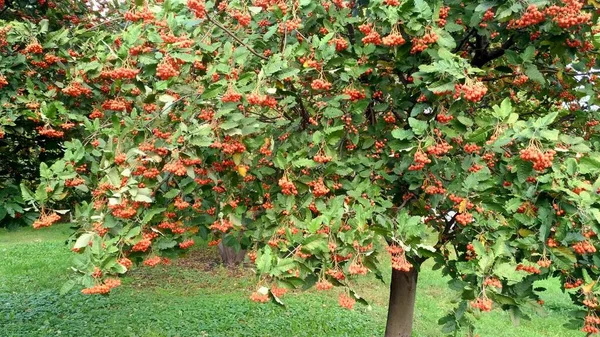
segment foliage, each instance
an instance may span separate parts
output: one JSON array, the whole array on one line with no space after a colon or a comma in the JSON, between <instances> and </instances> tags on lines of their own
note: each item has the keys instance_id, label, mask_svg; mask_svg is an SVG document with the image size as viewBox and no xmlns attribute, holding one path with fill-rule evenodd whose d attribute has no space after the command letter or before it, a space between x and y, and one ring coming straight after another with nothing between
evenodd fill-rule
<instances>
[{"instance_id":1,"label":"foliage","mask_svg":"<svg viewBox=\"0 0 600 337\"><path fill-rule=\"evenodd\" d=\"M308 336L319 330L328 335L361 336L379 336L383 334L388 286L369 277L362 278L357 286L362 292L367 292L372 308L362 307L349 311L339 307L334 293L313 291L286 295L286 307L282 308L274 304L260 305L247 301L247 291L253 287L255 280L249 271L240 273L217 267L207 272L204 264L217 259L216 252L208 248L197 249L174 265L154 268L139 269L124 278L124 284L111 295L90 297L74 292L61 296L56 292L67 275L63 272L69 267L70 250L63 242L69 231L68 225L60 224L43 231L33 231L30 227L8 232L0 230L0 250L4 252L4 260L0 267L0 321L4 335L47 336L59 333L70 336L78 334L143 336L200 335L203 330L208 336L234 334L238 336ZM480 316L476 323L480 335L504 337L576 337L579 333L560 326L567 321L571 307L569 298L560 292L557 280L536 283L549 289L541 295L547 302L548 313L531 321L525 321L517 327L506 324L507 318L503 312L496 311ZM440 327L435 324L442 310L451 309L453 294L445 285L446 281L438 271L424 270L420 277L415 326L415 335L426 337L440 336ZM384 278L389 281L389 269Z\"/></svg>"},{"instance_id":2,"label":"foliage","mask_svg":"<svg viewBox=\"0 0 600 337\"><path fill-rule=\"evenodd\" d=\"M135 261L153 266L188 249L197 235L251 250L249 256L261 277L253 301L281 300L282 288L342 286L340 301L345 307L365 300L352 290L356 278L366 273L381 274L381 256L390 253L396 270L411 270L431 258L452 280L448 285L462 294L455 310L441 321L447 333L472 325L473 316L496 307L508 311L516 322L527 307L539 308L539 295L533 290L535 281L556 275L587 317L584 331L597 332L598 252L600 178L596 76L597 10L578 1L396 1L322 2L167 0L133 7L121 15L111 14L102 30L74 27L44 33L43 24L23 23L6 30L11 43L27 46L1 63L5 72L10 64L28 69L28 74L45 98L22 95L15 106L35 105L9 119L26 115L43 122L37 133L48 138L78 135L64 142L64 158L51 166L41 164L42 183L32 195L43 213L33 227L48 226L59 219L48 208L69 193L91 193L92 199L75 207L80 233L74 243L75 265L86 293L107 293L120 282L114 275L125 273ZM38 65L49 53L64 59L48 68ZM6 86L18 91L9 76Z\"/></svg>"}]
</instances>

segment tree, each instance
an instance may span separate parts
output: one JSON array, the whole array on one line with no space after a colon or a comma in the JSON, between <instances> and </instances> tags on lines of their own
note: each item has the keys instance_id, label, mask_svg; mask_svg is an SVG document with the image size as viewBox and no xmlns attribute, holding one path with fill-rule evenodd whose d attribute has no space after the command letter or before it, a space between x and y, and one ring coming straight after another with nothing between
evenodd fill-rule
<instances>
[{"instance_id":1,"label":"tree","mask_svg":"<svg viewBox=\"0 0 600 337\"><path fill-rule=\"evenodd\" d=\"M67 29L59 43L45 43L41 51L75 49L60 88L54 91L45 104L65 104L46 116L46 130L73 119L82 137L64 142L64 158L51 166L41 165L42 182L35 193L23 187L27 201L43 206L34 227L49 226L58 219L51 209L57 191L91 191L91 202L84 201L74 209L80 230L73 246L79 276L65 287L82 284L84 294L106 294L135 263L153 266L187 251L197 236L247 251L260 277L252 301L280 300L288 289L314 286L320 290L341 287L340 305L349 308L365 300L351 288L355 278L370 273L380 276L386 254L393 264L387 336L411 336L418 272L428 258L452 280L448 283L463 299L453 311L439 321L447 334L462 328L472 331L474 314L496 308L509 311L515 320L541 305L534 281L557 276L580 309L584 333L598 333L598 253L600 168L596 79L597 9L580 1L395 1L236 1L168 0L135 6L121 15L107 16L103 30ZM27 67L40 56L32 49L24 53Z\"/></svg>"}]
</instances>

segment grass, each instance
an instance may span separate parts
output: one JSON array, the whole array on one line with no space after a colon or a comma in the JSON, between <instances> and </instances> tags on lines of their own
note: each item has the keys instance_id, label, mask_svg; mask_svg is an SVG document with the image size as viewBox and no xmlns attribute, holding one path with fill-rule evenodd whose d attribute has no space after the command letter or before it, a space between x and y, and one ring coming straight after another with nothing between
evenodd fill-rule
<instances>
[{"instance_id":1,"label":"grass","mask_svg":"<svg viewBox=\"0 0 600 337\"><path fill-rule=\"evenodd\" d=\"M0 230L0 336L11 336L212 336L382 336L386 319L387 285L369 278L359 281L359 293L372 302L370 308L358 304L352 312L339 307L335 292L321 292L311 291L285 295L286 308L272 304L257 304L248 300L249 293L254 287L254 278L248 270L232 270L210 266L215 257L213 252L205 249L197 251L187 258L178 260L173 266L137 269L123 280L123 285L113 290L110 296L85 296L76 291L60 297L58 290L67 278L72 254L64 244L70 229L64 224L40 231L25 229L10 231ZM549 309L543 317L533 315L532 321L522 321L518 327L512 326L506 313L496 310L482 315L476 324L480 336L509 337L560 337L581 336L580 332L568 330L562 326L568 319L568 312L573 308L567 296L559 290L557 282L549 280L542 285L549 289L542 295ZM414 336L424 337L443 336L437 320L452 307L453 293L445 287L447 281L438 272L424 269L419 277Z\"/></svg>"}]
</instances>

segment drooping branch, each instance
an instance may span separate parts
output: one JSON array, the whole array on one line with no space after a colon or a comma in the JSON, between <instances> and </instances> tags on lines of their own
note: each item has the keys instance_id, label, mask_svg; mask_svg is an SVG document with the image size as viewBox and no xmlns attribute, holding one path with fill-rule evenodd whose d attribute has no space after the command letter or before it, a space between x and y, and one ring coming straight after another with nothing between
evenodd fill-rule
<instances>
[{"instance_id":1,"label":"drooping branch","mask_svg":"<svg viewBox=\"0 0 600 337\"><path fill-rule=\"evenodd\" d=\"M495 59L499 58L505 54L506 50L510 49L516 42L513 36L509 37L500 47L490 50L488 49L489 43L485 37L476 34L475 51L475 55L471 61L471 65L475 67L481 67Z\"/></svg>"},{"instance_id":2,"label":"drooping branch","mask_svg":"<svg viewBox=\"0 0 600 337\"><path fill-rule=\"evenodd\" d=\"M207 14L206 16L207 20L215 25L221 29L228 35L231 37L241 45L248 49L251 53L260 58L264 60L268 60L268 57L265 56L259 53L245 43L240 39L232 32L225 27L217 21L212 18L211 16Z\"/></svg>"}]
</instances>

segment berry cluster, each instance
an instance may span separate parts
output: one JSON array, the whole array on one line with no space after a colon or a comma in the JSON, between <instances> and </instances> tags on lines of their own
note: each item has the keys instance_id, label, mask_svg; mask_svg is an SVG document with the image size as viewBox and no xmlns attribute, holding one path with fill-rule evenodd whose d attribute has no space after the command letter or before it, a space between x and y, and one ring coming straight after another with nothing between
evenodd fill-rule
<instances>
[{"instance_id":1,"label":"berry cluster","mask_svg":"<svg viewBox=\"0 0 600 337\"><path fill-rule=\"evenodd\" d=\"M311 86L313 90L323 90L327 91L331 89L332 85L331 83L323 79L316 79L312 81Z\"/></svg>"},{"instance_id":2,"label":"berry cluster","mask_svg":"<svg viewBox=\"0 0 600 337\"><path fill-rule=\"evenodd\" d=\"M406 272L410 271L413 267L411 263L407 261L404 249L396 244L392 244L385 249L389 252L391 256L392 264L393 269L401 271Z\"/></svg>"},{"instance_id":3,"label":"berry cluster","mask_svg":"<svg viewBox=\"0 0 600 337\"><path fill-rule=\"evenodd\" d=\"M519 29L538 24L545 20L545 16L543 12L538 9L536 5L530 4L527 9L521 18L514 20L510 20L507 27L510 28L514 28Z\"/></svg>"},{"instance_id":4,"label":"berry cluster","mask_svg":"<svg viewBox=\"0 0 600 337\"><path fill-rule=\"evenodd\" d=\"M574 243L572 247L576 254L583 255L589 253L593 253L597 252L595 246L588 241L584 241L580 242Z\"/></svg>"},{"instance_id":5,"label":"berry cluster","mask_svg":"<svg viewBox=\"0 0 600 337\"><path fill-rule=\"evenodd\" d=\"M231 229L233 228L233 224L229 221L225 219L221 219L223 220L216 220L209 228L212 230L219 231L225 233Z\"/></svg>"},{"instance_id":6,"label":"berry cluster","mask_svg":"<svg viewBox=\"0 0 600 337\"><path fill-rule=\"evenodd\" d=\"M455 218L456 222L464 226L466 226L470 223L473 222L473 216L471 213L467 212L463 212L456 215Z\"/></svg>"},{"instance_id":7,"label":"berry cluster","mask_svg":"<svg viewBox=\"0 0 600 337\"><path fill-rule=\"evenodd\" d=\"M152 256L154 257L150 257L144 260L143 264L146 266L153 267L161 263L162 262L162 258L158 256Z\"/></svg>"},{"instance_id":8,"label":"berry cluster","mask_svg":"<svg viewBox=\"0 0 600 337\"><path fill-rule=\"evenodd\" d=\"M512 83L516 86L520 86L526 83L529 79L527 75L521 74L514 79Z\"/></svg>"},{"instance_id":9,"label":"berry cluster","mask_svg":"<svg viewBox=\"0 0 600 337\"><path fill-rule=\"evenodd\" d=\"M150 22L154 20L155 18L154 14L147 8L145 8L139 11L135 12L134 12L130 10L124 14L124 19L128 21L136 22L142 20L145 22Z\"/></svg>"},{"instance_id":10,"label":"berry cluster","mask_svg":"<svg viewBox=\"0 0 600 337\"><path fill-rule=\"evenodd\" d=\"M334 38L329 41L329 44L335 44L335 47L336 51L340 52L345 50L347 49L349 45L347 41L343 38L339 37L341 38Z\"/></svg>"},{"instance_id":11,"label":"berry cluster","mask_svg":"<svg viewBox=\"0 0 600 337\"><path fill-rule=\"evenodd\" d=\"M366 98L366 95L364 89L363 90L359 90L354 88L345 88L343 91L344 94L350 96L350 100L353 101L361 100L362 99Z\"/></svg>"},{"instance_id":12,"label":"berry cluster","mask_svg":"<svg viewBox=\"0 0 600 337\"><path fill-rule=\"evenodd\" d=\"M74 178L72 179L67 179L65 182L65 187L73 187L81 185L85 183L85 180L81 178Z\"/></svg>"},{"instance_id":13,"label":"berry cluster","mask_svg":"<svg viewBox=\"0 0 600 337\"><path fill-rule=\"evenodd\" d=\"M36 42L33 42L29 44L22 50L23 55L24 54L42 54L43 52L43 50L42 45Z\"/></svg>"},{"instance_id":14,"label":"berry cluster","mask_svg":"<svg viewBox=\"0 0 600 337\"><path fill-rule=\"evenodd\" d=\"M383 38L382 41L383 45L390 47L400 46L406 43L406 41L399 32L393 32Z\"/></svg>"},{"instance_id":15,"label":"berry cluster","mask_svg":"<svg viewBox=\"0 0 600 337\"><path fill-rule=\"evenodd\" d=\"M222 96L221 100L223 103L230 102L234 102L232 103L238 102L241 100L242 96L241 94L237 92L231 87L230 87L226 93Z\"/></svg>"},{"instance_id":16,"label":"berry cluster","mask_svg":"<svg viewBox=\"0 0 600 337\"><path fill-rule=\"evenodd\" d=\"M445 6L440 8L438 25L439 27L443 27L446 25L448 16L449 14L450 8L449 6Z\"/></svg>"},{"instance_id":17,"label":"berry cluster","mask_svg":"<svg viewBox=\"0 0 600 337\"><path fill-rule=\"evenodd\" d=\"M502 288L502 284L500 280L497 278L488 278L483 282L483 286L491 286L500 289Z\"/></svg>"},{"instance_id":18,"label":"berry cluster","mask_svg":"<svg viewBox=\"0 0 600 337\"><path fill-rule=\"evenodd\" d=\"M384 4L390 6L398 6L400 5L400 1L398 0L384 0Z\"/></svg>"},{"instance_id":19,"label":"berry cluster","mask_svg":"<svg viewBox=\"0 0 600 337\"><path fill-rule=\"evenodd\" d=\"M316 289L319 290L323 291L332 289L333 288L333 284L325 279L323 279L316 282Z\"/></svg>"},{"instance_id":20,"label":"berry cluster","mask_svg":"<svg viewBox=\"0 0 600 337\"><path fill-rule=\"evenodd\" d=\"M34 229L38 229L44 227L48 227L59 221L61 217L57 214L56 213L53 213L49 214L42 214L39 219L38 219L33 223L33 227Z\"/></svg>"},{"instance_id":21,"label":"berry cluster","mask_svg":"<svg viewBox=\"0 0 600 337\"><path fill-rule=\"evenodd\" d=\"M269 301L270 299L269 295L258 292L253 292L250 296L250 300L251 300L258 303L265 303Z\"/></svg>"},{"instance_id":22,"label":"berry cluster","mask_svg":"<svg viewBox=\"0 0 600 337\"><path fill-rule=\"evenodd\" d=\"M475 153L479 153L481 149L481 147L473 143L469 143L464 145L464 151L467 153L471 154Z\"/></svg>"},{"instance_id":23,"label":"berry cluster","mask_svg":"<svg viewBox=\"0 0 600 337\"><path fill-rule=\"evenodd\" d=\"M434 155L438 157L442 156L447 153L454 147L445 141L442 140L434 145L429 146L426 150L429 155Z\"/></svg>"},{"instance_id":24,"label":"berry cluster","mask_svg":"<svg viewBox=\"0 0 600 337\"><path fill-rule=\"evenodd\" d=\"M131 105L131 103L127 101L123 98L118 98L114 99L109 99L102 103L101 107L106 110L121 111L125 111L130 109Z\"/></svg>"},{"instance_id":25,"label":"berry cluster","mask_svg":"<svg viewBox=\"0 0 600 337\"><path fill-rule=\"evenodd\" d=\"M189 207L190 205L190 203L185 201L180 197L176 197L174 203L174 207L180 210L183 210Z\"/></svg>"},{"instance_id":26,"label":"berry cluster","mask_svg":"<svg viewBox=\"0 0 600 337\"><path fill-rule=\"evenodd\" d=\"M288 180L287 177L282 177L279 181L279 185L282 189L282 193L286 195L297 195L298 192L294 183Z\"/></svg>"},{"instance_id":27,"label":"berry cluster","mask_svg":"<svg viewBox=\"0 0 600 337\"><path fill-rule=\"evenodd\" d=\"M414 160L414 164L411 164L408 168L409 171L415 171L422 170L426 164L432 163L431 162L431 161L425 153L420 150L418 150L414 155L413 162Z\"/></svg>"},{"instance_id":28,"label":"berry cluster","mask_svg":"<svg viewBox=\"0 0 600 337\"><path fill-rule=\"evenodd\" d=\"M196 17L201 19L206 17L206 5L204 0L188 0L187 3L188 8L194 13Z\"/></svg>"},{"instance_id":29,"label":"berry cluster","mask_svg":"<svg viewBox=\"0 0 600 337\"><path fill-rule=\"evenodd\" d=\"M520 158L526 161L529 161L533 163L533 168L537 171L543 171L547 168L552 167L552 162L556 153L554 150L550 150L543 152L537 148L533 147L529 147L520 151Z\"/></svg>"},{"instance_id":30,"label":"berry cluster","mask_svg":"<svg viewBox=\"0 0 600 337\"><path fill-rule=\"evenodd\" d=\"M549 268L552 263L552 261L546 258L544 258L537 261L537 265L542 268Z\"/></svg>"},{"instance_id":31,"label":"berry cluster","mask_svg":"<svg viewBox=\"0 0 600 337\"><path fill-rule=\"evenodd\" d=\"M493 304L492 300L491 300L487 298L476 298L476 299L470 302L471 307L478 309L485 312L488 312L492 310L492 304Z\"/></svg>"},{"instance_id":32,"label":"berry cluster","mask_svg":"<svg viewBox=\"0 0 600 337\"><path fill-rule=\"evenodd\" d=\"M173 174L179 176L184 176L187 174L187 170L182 161L178 160L170 162L164 165L163 170L163 171L172 173Z\"/></svg>"},{"instance_id":33,"label":"berry cluster","mask_svg":"<svg viewBox=\"0 0 600 337\"><path fill-rule=\"evenodd\" d=\"M359 262L358 263L354 262L356 263L351 263L348 270L351 275L366 275L369 271L369 269Z\"/></svg>"},{"instance_id":34,"label":"berry cluster","mask_svg":"<svg viewBox=\"0 0 600 337\"><path fill-rule=\"evenodd\" d=\"M584 1L574 0L563 0L566 6L562 7L555 5L553 5L547 8L545 12L548 16L553 17L552 19L560 28L566 29L578 25L588 24L590 22L592 15L589 13L581 12L584 5Z\"/></svg>"},{"instance_id":35,"label":"berry cluster","mask_svg":"<svg viewBox=\"0 0 600 337\"><path fill-rule=\"evenodd\" d=\"M537 268L534 266L526 266L522 264L518 264L516 268L516 271L523 271L532 274L541 274L541 271Z\"/></svg>"},{"instance_id":36,"label":"berry cluster","mask_svg":"<svg viewBox=\"0 0 600 337\"><path fill-rule=\"evenodd\" d=\"M312 188L312 192L315 197L319 197L327 195L330 191L330 189L326 187L323 181L322 177L318 178L320 179L307 183Z\"/></svg>"},{"instance_id":37,"label":"berry cluster","mask_svg":"<svg viewBox=\"0 0 600 337\"><path fill-rule=\"evenodd\" d=\"M249 13L245 13L238 10L233 10L230 14L233 18L237 20L240 25L240 26L245 27L249 26L251 22L252 18L250 14Z\"/></svg>"},{"instance_id":38,"label":"berry cluster","mask_svg":"<svg viewBox=\"0 0 600 337\"><path fill-rule=\"evenodd\" d=\"M129 269L133 266L133 262L129 259L125 257L124 257L120 259L119 258L118 263L122 265L128 269Z\"/></svg>"},{"instance_id":39,"label":"berry cluster","mask_svg":"<svg viewBox=\"0 0 600 337\"><path fill-rule=\"evenodd\" d=\"M250 104L255 105L257 105L274 109L277 107L277 100L273 97L266 95L261 95L251 93L253 94L247 94L246 98ZM225 99L225 96L222 98Z\"/></svg>"},{"instance_id":40,"label":"berry cluster","mask_svg":"<svg viewBox=\"0 0 600 337\"><path fill-rule=\"evenodd\" d=\"M318 163L323 164L330 162L332 159L332 157L325 155L318 154L313 157L313 160Z\"/></svg>"},{"instance_id":41,"label":"berry cluster","mask_svg":"<svg viewBox=\"0 0 600 337\"><path fill-rule=\"evenodd\" d=\"M483 97L487 93L488 89L482 82L477 82L473 84L455 84L455 89L454 98L457 99L462 96L467 100L473 102L479 102Z\"/></svg>"},{"instance_id":42,"label":"berry cluster","mask_svg":"<svg viewBox=\"0 0 600 337\"><path fill-rule=\"evenodd\" d=\"M100 75L102 78L106 78L115 80L122 79L134 79L140 71L140 69L134 69L128 68L121 67L110 70L103 70Z\"/></svg>"},{"instance_id":43,"label":"berry cluster","mask_svg":"<svg viewBox=\"0 0 600 337\"><path fill-rule=\"evenodd\" d=\"M495 13L493 9L491 8L489 8L484 14L482 20L483 21L492 21L494 19Z\"/></svg>"},{"instance_id":44,"label":"berry cluster","mask_svg":"<svg viewBox=\"0 0 600 337\"><path fill-rule=\"evenodd\" d=\"M277 31L281 34L290 33L300 27L302 22L300 18L296 18L296 19L282 21L279 26Z\"/></svg>"},{"instance_id":45,"label":"berry cluster","mask_svg":"<svg viewBox=\"0 0 600 337\"><path fill-rule=\"evenodd\" d=\"M195 243L196 242L192 239L189 239L180 243L179 244L179 248L183 249L187 249L194 245Z\"/></svg>"},{"instance_id":46,"label":"berry cluster","mask_svg":"<svg viewBox=\"0 0 600 337\"><path fill-rule=\"evenodd\" d=\"M436 120L439 122L443 124L445 124L449 122L455 118L451 115L447 115L443 113L439 113L438 115L437 113Z\"/></svg>"},{"instance_id":47,"label":"berry cluster","mask_svg":"<svg viewBox=\"0 0 600 337\"><path fill-rule=\"evenodd\" d=\"M179 68L175 60L169 57L165 57L157 66L156 71L156 75L159 79L163 80L167 80L173 77L179 76Z\"/></svg>"},{"instance_id":48,"label":"berry cluster","mask_svg":"<svg viewBox=\"0 0 600 337\"><path fill-rule=\"evenodd\" d=\"M120 285L121 281L117 279L106 279L103 284L99 284L94 286L82 289L82 294L90 295L95 294L106 294L110 292L112 288L114 288Z\"/></svg>"},{"instance_id":49,"label":"berry cluster","mask_svg":"<svg viewBox=\"0 0 600 337\"><path fill-rule=\"evenodd\" d=\"M438 35L434 32L430 32L425 34L422 38L418 38L416 37L411 40L412 44L412 47L410 51L411 54L415 54L421 52L422 52L428 48L428 46L434 43L438 40Z\"/></svg>"},{"instance_id":50,"label":"berry cluster","mask_svg":"<svg viewBox=\"0 0 600 337\"><path fill-rule=\"evenodd\" d=\"M340 306L347 309L351 310L355 304L356 302L357 301L353 298L344 293L340 293L338 301Z\"/></svg>"},{"instance_id":51,"label":"berry cluster","mask_svg":"<svg viewBox=\"0 0 600 337\"><path fill-rule=\"evenodd\" d=\"M91 96L92 92L92 90L88 87L84 86L79 82L74 82L69 85L61 90L64 94L73 97L77 97L83 95L87 96Z\"/></svg>"}]
</instances>

